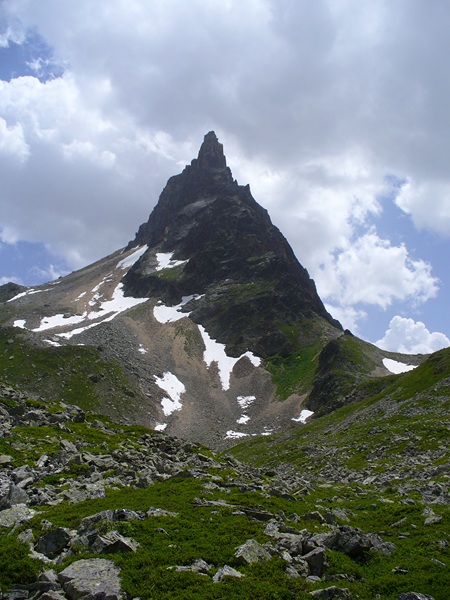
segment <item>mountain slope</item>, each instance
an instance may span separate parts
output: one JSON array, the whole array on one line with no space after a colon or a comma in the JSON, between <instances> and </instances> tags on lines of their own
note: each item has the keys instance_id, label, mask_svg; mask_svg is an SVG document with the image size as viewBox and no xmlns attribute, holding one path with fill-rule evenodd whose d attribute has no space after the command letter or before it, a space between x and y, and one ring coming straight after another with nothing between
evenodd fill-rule
<instances>
[{"instance_id":1,"label":"mountain slope","mask_svg":"<svg viewBox=\"0 0 450 600\"><path fill-rule=\"evenodd\" d=\"M448 452L450 349L435 354L414 372L375 381L378 394L321 418L301 430L246 443L231 450L234 455L246 457L259 468L203 448L141 427L127 427L65 403L39 401L0 381L0 588L5 599L93 597L125 598L278 598L293 599L322 598L406 600L445 600L448 596L449 527Z\"/></svg>"},{"instance_id":2,"label":"mountain slope","mask_svg":"<svg viewBox=\"0 0 450 600\"><path fill-rule=\"evenodd\" d=\"M229 447L236 438L264 434L296 427L305 407L321 415L351 400L351 390L354 383L389 373L382 360L389 355L343 332L341 326L327 313L305 268L301 266L283 235L273 226L266 211L253 199L249 187L234 182L218 139L212 131L206 135L197 158L180 173L169 180L147 223L142 224L129 246L48 285L25 289L9 285L0 288L0 320L4 325L0 330L1 360L10 381L27 387L30 393L66 399L128 423L138 423L217 448ZM102 375L88 369L88 353ZM45 360L60 367L44 369ZM79 351L80 343L92 349Z\"/></svg>"},{"instance_id":3,"label":"mountain slope","mask_svg":"<svg viewBox=\"0 0 450 600\"><path fill-rule=\"evenodd\" d=\"M326 311L306 270L300 265L288 243L271 221L266 211L253 199L248 186L240 186L234 181L214 131L206 135L198 156L181 174L170 179L147 223L142 225L130 247L148 245L148 250L128 272L124 279L125 290L135 296L159 296L165 302L177 304L183 296L200 295L192 308L191 319L202 324L215 339L226 344L228 353L236 357L249 350L264 358L277 353L287 355L298 345L307 345L320 334L330 337L339 334L340 326ZM153 270L155 252L168 253L181 265L166 278ZM296 328L295 336L289 336L282 330L287 327Z\"/></svg>"}]
</instances>

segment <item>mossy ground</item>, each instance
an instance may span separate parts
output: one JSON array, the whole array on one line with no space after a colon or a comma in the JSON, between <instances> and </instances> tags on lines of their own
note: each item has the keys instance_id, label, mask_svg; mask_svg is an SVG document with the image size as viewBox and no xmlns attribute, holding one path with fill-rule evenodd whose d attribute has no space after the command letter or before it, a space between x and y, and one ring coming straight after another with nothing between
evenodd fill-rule
<instances>
[{"instance_id":1,"label":"mossy ground","mask_svg":"<svg viewBox=\"0 0 450 600\"><path fill-rule=\"evenodd\" d=\"M64 401L87 410L94 410L101 412L111 406L120 411L125 405L129 414L135 394L134 385L125 374L118 361L104 359L100 350L90 346L77 346L45 347L32 344L27 339L25 334L16 328L2 328L0 332L0 372L3 378L29 392L46 399Z\"/></svg>"}]
</instances>

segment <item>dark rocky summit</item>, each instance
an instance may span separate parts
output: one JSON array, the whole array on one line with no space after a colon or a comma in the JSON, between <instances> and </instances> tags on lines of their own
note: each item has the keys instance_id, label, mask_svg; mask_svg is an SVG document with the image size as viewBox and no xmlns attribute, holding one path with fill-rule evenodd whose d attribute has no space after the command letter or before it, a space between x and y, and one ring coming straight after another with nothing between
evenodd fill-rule
<instances>
[{"instance_id":1,"label":"dark rocky summit","mask_svg":"<svg viewBox=\"0 0 450 600\"><path fill-rule=\"evenodd\" d=\"M261 356L290 353L296 345L304 345L325 331L328 339L340 332L340 326L327 312L306 269L301 266L285 238L272 223L268 214L253 198L249 186L238 185L227 166L222 146L213 131L205 135L197 158L178 175L170 178L147 222L140 227L129 248L148 244L148 250L127 274L124 281L127 293L137 296L159 296L165 303L178 304L183 296L196 294L205 296L195 302L195 307L187 306L193 320L205 326L211 335L226 345L229 354L238 355L249 349ZM154 252L172 253L173 260L186 261L168 274L154 271Z\"/></svg>"}]
</instances>

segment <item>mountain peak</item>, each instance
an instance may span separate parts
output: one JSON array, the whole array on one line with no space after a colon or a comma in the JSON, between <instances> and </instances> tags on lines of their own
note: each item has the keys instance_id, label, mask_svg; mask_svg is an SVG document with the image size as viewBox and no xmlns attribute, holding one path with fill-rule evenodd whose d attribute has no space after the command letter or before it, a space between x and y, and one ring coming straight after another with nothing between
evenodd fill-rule
<instances>
[{"instance_id":1,"label":"mountain peak","mask_svg":"<svg viewBox=\"0 0 450 600\"><path fill-rule=\"evenodd\" d=\"M341 327L327 312L306 269L299 263L286 239L272 223L266 210L255 201L248 186L243 186L234 181L216 134L212 130L205 136L197 158L179 174L170 178L147 222L141 225L129 248L146 245L147 249L140 259L128 272L123 281L126 293L138 297L156 297L166 304L177 305L184 297L199 296L190 318L205 327L214 338L227 345L227 352L236 357L249 350L263 357L277 354L286 355L299 345L307 345L325 329L329 338L341 333ZM156 270L156 253L167 253L182 266L167 273Z\"/></svg>"},{"instance_id":2,"label":"mountain peak","mask_svg":"<svg viewBox=\"0 0 450 600\"><path fill-rule=\"evenodd\" d=\"M223 145L219 141L214 131L210 131L204 136L204 140L199 151L198 158L192 163L201 169L207 169L211 168L216 169L221 169L226 168L226 159L223 150Z\"/></svg>"}]
</instances>

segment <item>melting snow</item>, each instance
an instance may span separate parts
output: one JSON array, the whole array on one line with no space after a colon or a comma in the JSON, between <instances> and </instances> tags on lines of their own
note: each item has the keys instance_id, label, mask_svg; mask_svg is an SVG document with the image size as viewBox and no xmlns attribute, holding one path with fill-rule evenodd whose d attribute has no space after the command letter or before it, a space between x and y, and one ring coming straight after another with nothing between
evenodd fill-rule
<instances>
[{"instance_id":1,"label":"melting snow","mask_svg":"<svg viewBox=\"0 0 450 600\"><path fill-rule=\"evenodd\" d=\"M20 293L15 296L7 301L7 302L11 302L16 300L27 295L30 295L47 291L47 289L43 290L36 290L32 288L30 288L30 289Z\"/></svg>"},{"instance_id":2,"label":"melting snow","mask_svg":"<svg viewBox=\"0 0 450 600\"><path fill-rule=\"evenodd\" d=\"M308 418L315 413L314 412L306 409L303 409L301 412L299 417L297 418L292 418L292 420L298 422L305 423L307 418Z\"/></svg>"},{"instance_id":3,"label":"melting snow","mask_svg":"<svg viewBox=\"0 0 450 600\"><path fill-rule=\"evenodd\" d=\"M240 407L245 411L253 402L256 398L255 396L238 396L237 401ZM241 416L237 421L238 424L246 424L250 419L250 417L244 413Z\"/></svg>"},{"instance_id":4,"label":"melting snow","mask_svg":"<svg viewBox=\"0 0 450 600\"><path fill-rule=\"evenodd\" d=\"M203 358L208 368L213 362L217 362L221 382L223 391L229 390L231 373L235 365L243 356L247 356L255 367L259 366L262 360L248 351L239 357L229 357L225 352L225 345L214 340L208 334L203 326L198 325L201 334L205 345L204 357Z\"/></svg>"},{"instance_id":5,"label":"melting snow","mask_svg":"<svg viewBox=\"0 0 450 600\"><path fill-rule=\"evenodd\" d=\"M32 330L35 332L43 331L48 329L52 329L56 327L60 327L68 325L74 325L84 321L86 317L86 312L82 315L74 315L70 317L65 318L63 314L58 314L51 317L44 317L41 321L40 326Z\"/></svg>"},{"instance_id":6,"label":"melting snow","mask_svg":"<svg viewBox=\"0 0 450 600\"><path fill-rule=\"evenodd\" d=\"M167 425L166 423L157 423L155 426L154 430L157 431L164 431L166 429Z\"/></svg>"},{"instance_id":7,"label":"melting snow","mask_svg":"<svg viewBox=\"0 0 450 600\"><path fill-rule=\"evenodd\" d=\"M240 407L244 410L246 410L253 402L257 398L254 396L237 396L237 401Z\"/></svg>"},{"instance_id":8,"label":"melting snow","mask_svg":"<svg viewBox=\"0 0 450 600\"><path fill-rule=\"evenodd\" d=\"M61 337L68 339L85 331L102 323L110 321L122 312L147 301L147 298L141 298L125 297L123 291L123 284L118 284L113 293L112 299L108 301L104 301L100 306L98 311L92 311L88 314L84 312L83 316L83 320L87 319L92 320L102 318L99 322L88 325L65 333L57 334Z\"/></svg>"},{"instance_id":9,"label":"melting snow","mask_svg":"<svg viewBox=\"0 0 450 600\"><path fill-rule=\"evenodd\" d=\"M183 295L181 303L175 306L171 307L165 306L160 302L154 307L153 311L155 319L160 323L164 324L177 321L185 317L189 316L190 313L186 312L181 312L182 307L191 300L200 298L202 296L196 295L184 296Z\"/></svg>"},{"instance_id":10,"label":"melting snow","mask_svg":"<svg viewBox=\"0 0 450 600\"><path fill-rule=\"evenodd\" d=\"M393 360L392 359L384 358L382 362L384 365L391 373L398 374L410 371L417 367L414 365L410 365Z\"/></svg>"},{"instance_id":11,"label":"melting snow","mask_svg":"<svg viewBox=\"0 0 450 600\"><path fill-rule=\"evenodd\" d=\"M156 382L158 386L168 394L170 398L163 398L161 402L165 417L173 413L173 412L181 409L182 405L180 401L180 397L186 390L182 382L173 374L167 371L161 378L156 375Z\"/></svg>"},{"instance_id":12,"label":"melting snow","mask_svg":"<svg viewBox=\"0 0 450 600\"><path fill-rule=\"evenodd\" d=\"M148 352L146 348L141 344L140 343L138 350L141 354L146 354Z\"/></svg>"},{"instance_id":13,"label":"melting snow","mask_svg":"<svg viewBox=\"0 0 450 600\"><path fill-rule=\"evenodd\" d=\"M44 341L52 346L59 347L61 346L61 344L55 341L48 339L44 340Z\"/></svg>"},{"instance_id":14,"label":"melting snow","mask_svg":"<svg viewBox=\"0 0 450 600\"><path fill-rule=\"evenodd\" d=\"M236 421L239 424L246 424L250 419L250 417L244 414Z\"/></svg>"},{"instance_id":15,"label":"melting snow","mask_svg":"<svg viewBox=\"0 0 450 600\"><path fill-rule=\"evenodd\" d=\"M182 265L188 262L187 260L172 260L173 253L156 253L156 258L158 262L156 269L158 271L169 268L174 268L178 266Z\"/></svg>"},{"instance_id":16,"label":"melting snow","mask_svg":"<svg viewBox=\"0 0 450 600\"><path fill-rule=\"evenodd\" d=\"M134 265L145 252L149 246L145 245L140 247L127 257L123 259L117 264L116 268L127 269Z\"/></svg>"},{"instance_id":17,"label":"melting snow","mask_svg":"<svg viewBox=\"0 0 450 600\"><path fill-rule=\"evenodd\" d=\"M248 436L250 434L239 432L237 432L232 430L228 430L225 437L229 439L232 439L244 437Z\"/></svg>"},{"instance_id":18,"label":"melting snow","mask_svg":"<svg viewBox=\"0 0 450 600\"><path fill-rule=\"evenodd\" d=\"M14 321L13 326L19 328L25 329L25 326L26 320L23 320L22 319Z\"/></svg>"}]
</instances>

